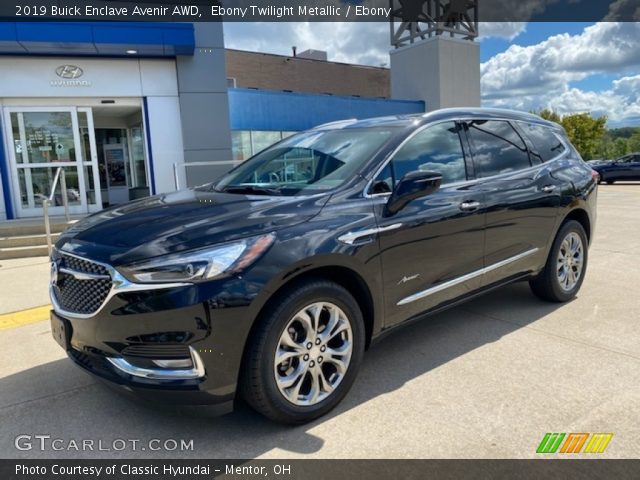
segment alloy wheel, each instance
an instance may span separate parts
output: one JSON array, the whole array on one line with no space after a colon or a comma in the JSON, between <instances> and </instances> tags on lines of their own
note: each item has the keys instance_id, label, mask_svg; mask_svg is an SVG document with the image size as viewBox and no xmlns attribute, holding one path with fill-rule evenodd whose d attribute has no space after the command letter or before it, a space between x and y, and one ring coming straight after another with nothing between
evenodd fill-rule
<instances>
[{"instance_id":1,"label":"alloy wheel","mask_svg":"<svg viewBox=\"0 0 640 480\"><path fill-rule=\"evenodd\" d=\"M301 309L289 320L280 337L274 358L274 372L277 388L286 400L297 406L311 406L321 402L332 394L344 378L350 363L353 349L353 333L350 321L342 309L331 302L315 302Z\"/></svg>"},{"instance_id":2,"label":"alloy wheel","mask_svg":"<svg viewBox=\"0 0 640 480\"><path fill-rule=\"evenodd\" d=\"M583 243L581 237L575 232L570 232L563 240L560 246L557 258L557 277L560 287L565 291L571 291L577 284L582 274L584 257Z\"/></svg>"}]
</instances>

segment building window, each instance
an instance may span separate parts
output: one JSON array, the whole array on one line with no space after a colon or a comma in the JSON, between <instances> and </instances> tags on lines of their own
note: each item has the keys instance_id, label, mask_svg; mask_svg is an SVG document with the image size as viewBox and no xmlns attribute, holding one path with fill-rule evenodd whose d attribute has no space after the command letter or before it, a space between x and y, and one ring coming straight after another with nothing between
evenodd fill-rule
<instances>
[{"instance_id":1,"label":"building window","mask_svg":"<svg viewBox=\"0 0 640 480\"><path fill-rule=\"evenodd\" d=\"M232 143L233 159L243 161L283 139L288 137L296 133L295 131L260 131L236 130L232 132Z\"/></svg>"},{"instance_id":2,"label":"building window","mask_svg":"<svg viewBox=\"0 0 640 480\"><path fill-rule=\"evenodd\" d=\"M232 143L233 159L243 161L249 158L251 155L252 150L251 145L251 131L232 131Z\"/></svg>"},{"instance_id":3,"label":"building window","mask_svg":"<svg viewBox=\"0 0 640 480\"><path fill-rule=\"evenodd\" d=\"M251 131L252 143L252 154L254 155L259 152L265 149L281 140L282 136L280 131Z\"/></svg>"}]
</instances>

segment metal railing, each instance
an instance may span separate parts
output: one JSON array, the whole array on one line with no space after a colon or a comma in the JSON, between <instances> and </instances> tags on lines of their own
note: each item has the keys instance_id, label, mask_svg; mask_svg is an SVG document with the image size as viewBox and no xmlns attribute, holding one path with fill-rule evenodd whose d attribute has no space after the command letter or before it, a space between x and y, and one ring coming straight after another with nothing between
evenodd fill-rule
<instances>
[{"instance_id":1,"label":"metal railing","mask_svg":"<svg viewBox=\"0 0 640 480\"><path fill-rule=\"evenodd\" d=\"M49 257L51 255L52 247L51 228L49 214L49 207L54 198L58 182L60 181L62 200L64 206L66 221L69 222L70 218L69 213L68 196L66 184L66 175L64 167L57 167L49 196L44 199L42 203L46 237Z\"/></svg>"},{"instance_id":2,"label":"metal railing","mask_svg":"<svg viewBox=\"0 0 640 480\"><path fill-rule=\"evenodd\" d=\"M224 161L213 161L191 162L173 163L174 182L176 190L180 190L179 171L180 167L184 168L184 173L186 177L186 167L203 166L228 165L232 168L243 162L239 160L226 160Z\"/></svg>"}]
</instances>

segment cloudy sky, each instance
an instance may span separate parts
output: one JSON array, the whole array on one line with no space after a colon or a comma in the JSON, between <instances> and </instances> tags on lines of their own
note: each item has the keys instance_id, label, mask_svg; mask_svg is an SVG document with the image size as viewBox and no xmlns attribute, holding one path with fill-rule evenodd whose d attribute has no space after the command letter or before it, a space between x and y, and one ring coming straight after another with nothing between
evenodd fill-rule
<instances>
[{"instance_id":1,"label":"cloudy sky","mask_svg":"<svg viewBox=\"0 0 640 480\"><path fill-rule=\"evenodd\" d=\"M547 107L563 113L590 111L596 115L606 114L612 127L625 125L640 126L640 23L528 23L505 22L480 24L482 105L530 110ZM225 23L225 45L232 48L289 55L294 44L301 51L308 49L326 50L330 60L368 65L387 66L389 62L389 27L387 23Z\"/></svg>"}]
</instances>

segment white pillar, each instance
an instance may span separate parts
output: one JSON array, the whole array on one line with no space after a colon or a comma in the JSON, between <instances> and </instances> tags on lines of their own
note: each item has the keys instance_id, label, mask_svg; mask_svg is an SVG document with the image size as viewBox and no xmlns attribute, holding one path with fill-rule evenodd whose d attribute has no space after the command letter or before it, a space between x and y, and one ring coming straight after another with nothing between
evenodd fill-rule
<instances>
[{"instance_id":1,"label":"white pillar","mask_svg":"<svg viewBox=\"0 0 640 480\"><path fill-rule=\"evenodd\" d=\"M391 95L392 99L415 100L424 100L427 111L450 107L480 107L480 47L477 42L440 36L436 36L425 40L390 51L391 67Z\"/></svg>"}]
</instances>

